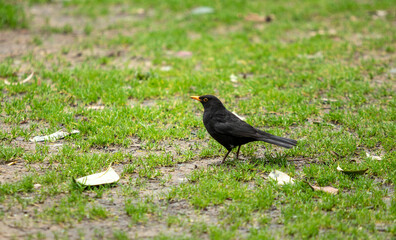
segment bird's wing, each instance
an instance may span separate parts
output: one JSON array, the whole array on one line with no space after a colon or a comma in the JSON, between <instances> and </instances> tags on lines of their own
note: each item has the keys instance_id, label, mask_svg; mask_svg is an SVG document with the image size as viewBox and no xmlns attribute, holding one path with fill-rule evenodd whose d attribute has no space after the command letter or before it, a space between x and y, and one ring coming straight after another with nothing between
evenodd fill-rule
<instances>
[{"instance_id":1,"label":"bird's wing","mask_svg":"<svg viewBox=\"0 0 396 240\"><path fill-rule=\"evenodd\" d=\"M224 119L221 121L214 121L213 126L214 131L218 133L219 134L231 136L236 137L242 137L257 138L259 134L258 133L256 129L245 122L241 120L236 117L235 118L231 117L231 118Z\"/></svg>"}]
</instances>

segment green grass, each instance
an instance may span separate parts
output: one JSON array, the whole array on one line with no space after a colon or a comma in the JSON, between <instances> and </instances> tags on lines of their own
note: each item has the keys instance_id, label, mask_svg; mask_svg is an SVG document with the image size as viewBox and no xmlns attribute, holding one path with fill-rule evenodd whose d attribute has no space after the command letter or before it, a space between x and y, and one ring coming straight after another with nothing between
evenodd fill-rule
<instances>
[{"instance_id":1,"label":"green grass","mask_svg":"<svg viewBox=\"0 0 396 240\"><path fill-rule=\"evenodd\" d=\"M0 163L2 164L15 160L22 155L23 149L19 147L15 147L4 145L0 145Z\"/></svg>"},{"instance_id":2,"label":"green grass","mask_svg":"<svg viewBox=\"0 0 396 240\"><path fill-rule=\"evenodd\" d=\"M9 28L13 29L22 28L26 28L28 25L28 21L27 21L25 12L22 6L18 4L13 3L13 1L4 0L0 0L0 29L4 29Z\"/></svg>"},{"instance_id":3,"label":"green grass","mask_svg":"<svg viewBox=\"0 0 396 240\"><path fill-rule=\"evenodd\" d=\"M67 1L61 4L62 11L50 14L42 25L36 26L25 17L31 7L54 7L53 2L44 0L13 4L0 2L2 14L0 29L27 28L32 48L21 55L9 57L0 62L0 167L9 172L26 169L0 183L0 220L5 221L16 211L27 211L29 220L65 226L71 231L69 238L94 236L98 238L128 239L140 236L142 229L162 229L151 236L156 239L289 239L391 239L395 236L396 199L394 193L396 178L395 138L396 134L395 75L389 71L395 68L396 33L394 29L395 1L232 1L109 1ZM226 164L207 166L201 162L219 160L226 154L218 143L209 137L202 123L202 106L188 96L214 94L222 100L228 109L246 117L248 123L274 134L299 140L298 147L286 150L264 143L251 143L241 148L242 161L233 161L234 152ZM83 189L74 183L72 179L102 171L112 164L123 179L115 185ZM54 143L29 143L33 136L50 134L61 129L69 131L77 129L81 132ZM273 169L285 172L296 180L296 184L280 186L266 178ZM251 13L276 16L270 23L249 22L243 18ZM312 190L304 181L320 186L332 186L340 190L338 196ZM365 175L349 176L336 171L338 165L347 170L369 169ZM215 13L204 15L192 15L190 10L199 6L211 6ZM27 77L32 70L36 74L28 84L6 85L3 80L16 82ZM90 233L85 232L84 226L103 226L98 223L120 226L111 230L99 227ZM178 51L191 51L192 57L183 58L176 56ZM32 238L43 238L44 233L31 232ZM381 156L382 160L370 159L365 153ZM91 105L105 107L99 110L89 109ZM385 10L387 14L381 17L376 10ZM237 83L230 80L231 74L237 75ZM42 55L38 49L48 49L52 50ZM67 43L56 46L57 38ZM55 232L54 236L64 236L64 232ZM171 66L169 71L160 70L164 66Z\"/></svg>"}]
</instances>

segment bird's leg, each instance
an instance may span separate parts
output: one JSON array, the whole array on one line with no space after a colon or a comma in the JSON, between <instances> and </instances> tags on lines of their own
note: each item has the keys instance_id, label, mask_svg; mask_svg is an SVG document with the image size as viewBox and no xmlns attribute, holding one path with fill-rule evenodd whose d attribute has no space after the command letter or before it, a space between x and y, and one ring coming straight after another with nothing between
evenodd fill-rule
<instances>
[{"instance_id":1,"label":"bird's leg","mask_svg":"<svg viewBox=\"0 0 396 240\"><path fill-rule=\"evenodd\" d=\"M224 163L224 162L229 154L232 150L231 148L230 151L229 149L227 153L221 162L221 164Z\"/></svg>"},{"instance_id":2,"label":"bird's leg","mask_svg":"<svg viewBox=\"0 0 396 240\"><path fill-rule=\"evenodd\" d=\"M240 144L238 147L238 149L236 155L236 159L238 160L240 150L241 146Z\"/></svg>"}]
</instances>

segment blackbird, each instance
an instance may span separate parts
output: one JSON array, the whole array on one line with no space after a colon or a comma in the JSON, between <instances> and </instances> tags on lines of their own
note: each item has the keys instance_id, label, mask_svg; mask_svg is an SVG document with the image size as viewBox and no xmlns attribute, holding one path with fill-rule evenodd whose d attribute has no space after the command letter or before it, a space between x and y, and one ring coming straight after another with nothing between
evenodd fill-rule
<instances>
[{"instance_id":1,"label":"blackbird","mask_svg":"<svg viewBox=\"0 0 396 240\"><path fill-rule=\"evenodd\" d=\"M221 101L216 97L212 95L206 95L202 96L191 96L191 98L201 102L204 108L203 121L205 127L210 135L218 142L225 147L228 151L221 163L223 163L233 148L238 147L236 157L238 160L238 157L241 145L255 141L262 141L283 147L290 148L297 145L298 141L273 135L258 129L250 125L225 108Z\"/></svg>"}]
</instances>

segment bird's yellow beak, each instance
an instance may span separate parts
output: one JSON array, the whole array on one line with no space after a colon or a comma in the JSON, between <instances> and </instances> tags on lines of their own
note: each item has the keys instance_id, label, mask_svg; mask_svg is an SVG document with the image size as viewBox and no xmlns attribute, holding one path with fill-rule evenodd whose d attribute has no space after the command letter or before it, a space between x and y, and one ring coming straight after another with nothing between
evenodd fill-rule
<instances>
[{"instance_id":1,"label":"bird's yellow beak","mask_svg":"<svg viewBox=\"0 0 396 240\"><path fill-rule=\"evenodd\" d=\"M200 96L192 96L190 98L194 99L195 100L200 101L202 100L198 97Z\"/></svg>"}]
</instances>

